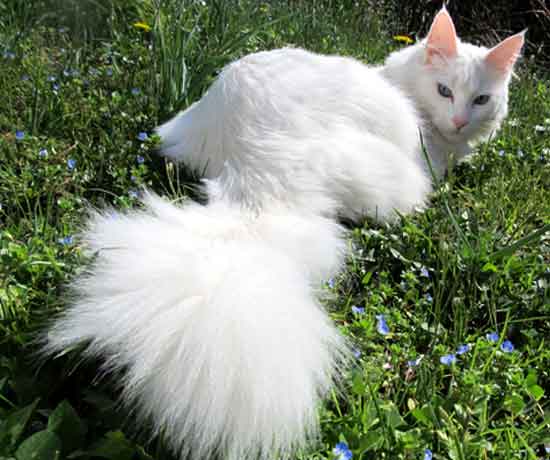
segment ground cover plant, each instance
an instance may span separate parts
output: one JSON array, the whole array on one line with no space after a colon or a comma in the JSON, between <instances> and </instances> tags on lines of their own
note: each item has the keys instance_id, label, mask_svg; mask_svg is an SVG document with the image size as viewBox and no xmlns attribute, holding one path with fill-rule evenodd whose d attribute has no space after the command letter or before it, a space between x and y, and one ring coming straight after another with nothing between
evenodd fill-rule
<instances>
[{"instance_id":1,"label":"ground cover plant","mask_svg":"<svg viewBox=\"0 0 550 460\"><path fill-rule=\"evenodd\" d=\"M293 44L320 52L350 55L371 63L380 63L390 50L407 44L406 31L385 29L380 7L345 2L159 1L150 0L58 2L9 0L0 4L0 346L0 458L33 459L172 459L161 436L150 439L146 425L138 429L131 412L117 404L117 376L97 376L100 363L82 362L76 349L48 361L37 357L34 341L51 316L65 308L65 285L87 262L77 237L87 206L114 205L119 208L137 207L143 186L171 198L199 197L194 174L157 156L153 127L200 97L224 64L250 52ZM350 226L350 255L346 272L325 284L333 295L326 305L333 319L355 345L356 364L346 373L341 393L330 394L320 412L322 439L298 459L541 459L550 458L550 288L550 75L536 65L537 57L526 59L511 87L510 115L498 136L436 186L429 208L385 227L370 221Z\"/></svg>"}]
</instances>

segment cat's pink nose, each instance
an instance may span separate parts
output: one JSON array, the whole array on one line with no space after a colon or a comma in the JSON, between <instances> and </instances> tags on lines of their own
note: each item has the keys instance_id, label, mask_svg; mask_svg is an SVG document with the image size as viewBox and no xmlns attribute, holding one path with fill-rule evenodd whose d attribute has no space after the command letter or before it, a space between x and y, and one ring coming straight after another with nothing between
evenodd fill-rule
<instances>
[{"instance_id":1,"label":"cat's pink nose","mask_svg":"<svg viewBox=\"0 0 550 460\"><path fill-rule=\"evenodd\" d=\"M468 120L467 119L463 117L456 116L452 118L452 121L456 128L459 130L468 124Z\"/></svg>"}]
</instances>

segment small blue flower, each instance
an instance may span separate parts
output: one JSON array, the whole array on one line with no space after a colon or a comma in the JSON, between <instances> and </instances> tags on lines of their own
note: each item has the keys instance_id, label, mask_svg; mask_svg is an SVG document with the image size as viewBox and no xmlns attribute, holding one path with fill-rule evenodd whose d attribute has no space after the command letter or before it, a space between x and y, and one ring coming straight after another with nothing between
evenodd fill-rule
<instances>
[{"instance_id":1,"label":"small blue flower","mask_svg":"<svg viewBox=\"0 0 550 460\"><path fill-rule=\"evenodd\" d=\"M343 442L339 442L335 447L333 450L333 454L335 455L337 460L350 460L352 457L352 453L347 444Z\"/></svg>"},{"instance_id":2,"label":"small blue flower","mask_svg":"<svg viewBox=\"0 0 550 460\"><path fill-rule=\"evenodd\" d=\"M139 154L136 158L137 163L139 164L143 164L145 161L144 157L140 155Z\"/></svg>"},{"instance_id":3,"label":"small blue flower","mask_svg":"<svg viewBox=\"0 0 550 460\"><path fill-rule=\"evenodd\" d=\"M136 182L137 180L136 176L133 175L132 174L130 178L132 182Z\"/></svg>"},{"instance_id":4,"label":"small blue flower","mask_svg":"<svg viewBox=\"0 0 550 460\"><path fill-rule=\"evenodd\" d=\"M130 190L128 193L128 195L131 197L129 198L137 199L139 196L138 192L135 190Z\"/></svg>"},{"instance_id":5,"label":"small blue flower","mask_svg":"<svg viewBox=\"0 0 550 460\"><path fill-rule=\"evenodd\" d=\"M520 149L518 149L517 153L517 157L519 158L523 158L524 156L524 152Z\"/></svg>"},{"instance_id":6,"label":"small blue flower","mask_svg":"<svg viewBox=\"0 0 550 460\"><path fill-rule=\"evenodd\" d=\"M140 94L140 92L141 92L139 88L134 87L134 88L131 89L131 94L135 96Z\"/></svg>"},{"instance_id":7,"label":"small blue flower","mask_svg":"<svg viewBox=\"0 0 550 460\"><path fill-rule=\"evenodd\" d=\"M17 130L15 134L15 136L16 140L20 141L24 139L25 137L25 132L20 130Z\"/></svg>"},{"instance_id":8,"label":"small blue flower","mask_svg":"<svg viewBox=\"0 0 550 460\"><path fill-rule=\"evenodd\" d=\"M365 309L364 307L360 307L353 305L351 308L352 312L357 315L361 315L365 313Z\"/></svg>"},{"instance_id":9,"label":"small blue flower","mask_svg":"<svg viewBox=\"0 0 550 460\"><path fill-rule=\"evenodd\" d=\"M47 77L47 81L50 82L54 82L56 81L56 77L52 75L51 75Z\"/></svg>"},{"instance_id":10,"label":"small blue flower","mask_svg":"<svg viewBox=\"0 0 550 460\"><path fill-rule=\"evenodd\" d=\"M109 77L111 77L113 74L113 70L111 68L107 68L105 72L105 74Z\"/></svg>"},{"instance_id":11,"label":"small blue flower","mask_svg":"<svg viewBox=\"0 0 550 460\"><path fill-rule=\"evenodd\" d=\"M327 284L330 289L333 289L335 286L335 282L333 278L329 278L327 281Z\"/></svg>"},{"instance_id":12,"label":"small blue flower","mask_svg":"<svg viewBox=\"0 0 550 460\"><path fill-rule=\"evenodd\" d=\"M67 160L67 166L69 170L74 170L74 169L76 166L76 160L71 158Z\"/></svg>"},{"instance_id":13,"label":"small blue flower","mask_svg":"<svg viewBox=\"0 0 550 460\"><path fill-rule=\"evenodd\" d=\"M432 451L429 449L425 449L424 452L424 460L432 460L433 456Z\"/></svg>"},{"instance_id":14,"label":"small blue flower","mask_svg":"<svg viewBox=\"0 0 550 460\"><path fill-rule=\"evenodd\" d=\"M429 278L430 276L429 272L427 268L423 266L420 270L420 275L424 277Z\"/></svg>"},{"instance_id":15,"label":"small blue flower","mask_svg":"<svg viewBox=\"0 0 550 460\"><path fill-rule=\"evenodd\" d=\"M444 355L440 357L440 363L449 366L447 365L451 365L456 362L456 358L455 354L451 354L453 353L445 355Z\"/></svg>"},{"instance_id":16,"label":"small blue flower","mask_svg":"<svg viewBox=\"0 0 550 460\"><path fill-rule=\"evenodd\" d=\"M498 154L500 157L504 157L505 156L505 152L504 150L500 150L499 149Z\"/></svg>"},{"instance_id":17,"label":"small blue flower","mask_svg":"<svg viewBox=\"0 0 550 460\"><path fill-rule=\"evenodd\" d=\"M63 71L63 75L66 77L70 77L71 75L71 71L68 69L64 69Z\"/></svg>"},{"instance_id":18,"label":"small blue flower","mask_svg":"<svg viewBox=\"0 0 550 460\"><path fill-rule=\"evenodd\" d=\"M433 297L428 293L426 293L425 297L426 301L428 301L430 303L434 302L433 301Z\"/></svg>"},{"instance_id":19,"label":"small blue flower","mask_svg":"<svg viewBox=\"0 0 550 460\"><path fill-rule=\"evenodd\" d=\"M139 140L143 142L147 140L148 138L148 134L145 132L140 132L137 137L138 139Z\"/></svg>"},{"instance_id":20,"label":"small blue flower","mask_svg":"<svg viewBox=\"0 0 550 460\"><path fill-rule=\"evenodd\" d=\"M40 158L44 158L47 157L48 153L48 150L45 148L41 148L38 153L38 154Z\"/></svg>"},{"instance_id":21,"label":"small blue flower","mask_svg":"<svg viewBox=\"0 0 550 460\"><path fill-rule=\"evenodd\" d=\"M354 348L352 352L353 352L354 357L358 359L361 355L361 351L359 349L355 348Z\"/></svg>"},{"instance_id":22,"label":"small blue flower","mask_svg":"<svg viewBox=\"0 0 550 460\"><path fill-rule=\"evenodd\" d=\"M25 74L21 76L21 80L23 81L27 81L30 80L30 76L26 74Z\"/></svg>"},{"instance_id":23,"label":"small blue flower","mask_svg":"<svg viewBox=\"0 0 550 460\"><path fill-rule=\"evenodd\" d=\"M384 315L376 315L377 323L377 330L381 335L385 335L389 334L390 330L386 322Z\"/></svg>"},{"instance_id":24,"label":"small blue flower","mask_svg":"<svg viewBox=\"0 0 550 460\"><path fill-rule=\"evenodd\" d=\"M487 340L491 342L498 342L499 338L499 337L498 333L494 332L490 332L492 333L486 334L486 336Z\"/></svg>"},{"instance_id":25,"label":"small blue flower","mask_svg":"<svg viewBox=\"0 0 550 460\"><path fill-rule=\"evenodd\" d=\"M58 91L60 87L60 85L56 83L55 82L52 86L52 87L54 91Z\"/></svg>"},{"instance_id":26,"label":"small blue flower","mask_svg":"<svg viewBox=\"0 0 550 460\"><path fill-rule=\"evenodd\" d=\"M456 354L461 355L466 353L471 350L471 345L469 344L464 344L459 346L456 352Z\"/></svg>"},{"instance_id":27,"label":"small blue flower","mask_svg":"<svg viewBox=\"0 0 550 460\"><path fill-rule=\"evenodd\" d=\"M505 340L501 345L501 350L506 353L510 353L513 352L515 347L514 347L513 343L509 340Z\"/></svg>"},{"instance_id":28,"label":"small blue flower","mask_svg":"<svg viewBox=\"0 0 550 460\"><path fill-rule=\"evenodd\" d=\"M59 29L58 27L58 32L62 34L66 32L67 32L68 29L65 27L60 27Z\"/></svg>"},{"instance_id":29,"label":"small blue flower","mask_svg":"<svg viewBox=\"0 0 550 460\"><path fill-rule=\"evenodd\" d=\"M420 360L420 358L418 358L416 359L407 361L408 368L409 367L415 367L419 364Z\"/></svg>"},{"instance_id":30,"label":"small blue flower","mask_svg":"<svg viewBox=\"0 0 550 460\"><path fill-rule=\"evenodd\" d=\"M69 235L63 238L61 238L58 240L59 244L64 245L71 245L73 242L73 237Z\"/></svg>"}]
</instances>

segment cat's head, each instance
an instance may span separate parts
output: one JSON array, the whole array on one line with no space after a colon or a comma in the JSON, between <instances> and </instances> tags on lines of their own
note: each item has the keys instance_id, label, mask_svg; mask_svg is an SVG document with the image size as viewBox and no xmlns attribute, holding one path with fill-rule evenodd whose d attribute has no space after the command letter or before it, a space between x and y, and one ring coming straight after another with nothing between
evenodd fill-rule
<instances>
[{"instance_id":1,"label":"cat's head","mask_svg":"<svg viewBox=\"0 0 550 460\"><path fill-rule=\"evenodd\" d=\"M406 91L414 100L418 108L434 128L450 143L460 143L486 135L497 128L507 112L508 86L515 62L520 54L524 41L524 32L509 37L491 49L461 42L456 34L454 25L448 11L444 7L435 17L427 37L418 44L393 53L386 61L387 75Z\"/></svg>"}]
</instances>

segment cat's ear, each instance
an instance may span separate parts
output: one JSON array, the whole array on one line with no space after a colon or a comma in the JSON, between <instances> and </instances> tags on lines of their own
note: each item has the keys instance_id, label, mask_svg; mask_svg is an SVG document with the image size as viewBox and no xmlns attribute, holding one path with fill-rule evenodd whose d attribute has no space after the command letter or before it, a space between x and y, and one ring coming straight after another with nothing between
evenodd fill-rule
<instances>
[{"instance_id":1,"label":"cat's ear","mask_svg":"<svg viewBox=\"0 0 550 460\"><path fill-rule=\"evenodd\" d=\"M519 33L509 37L501 42L490 50L484 59L489 65L500 73L507 74L511 71L517 59L521 54L521 50L524 44L524 40L525 30Z\"/></svg>"},{"instance_id":2,"label":"cat's ear","mask_svg":"<svg viewBox=\"0 0 550 460\"><path fill-rule=\"evenodd\" d=\"M426 63L430 64L434 56L438 56L444 59L444 60L456 57L457 53L457 38L455 28L451 17L444 6L436 16L435 16L426 40Z\"/></svg>"}]
</instances>

